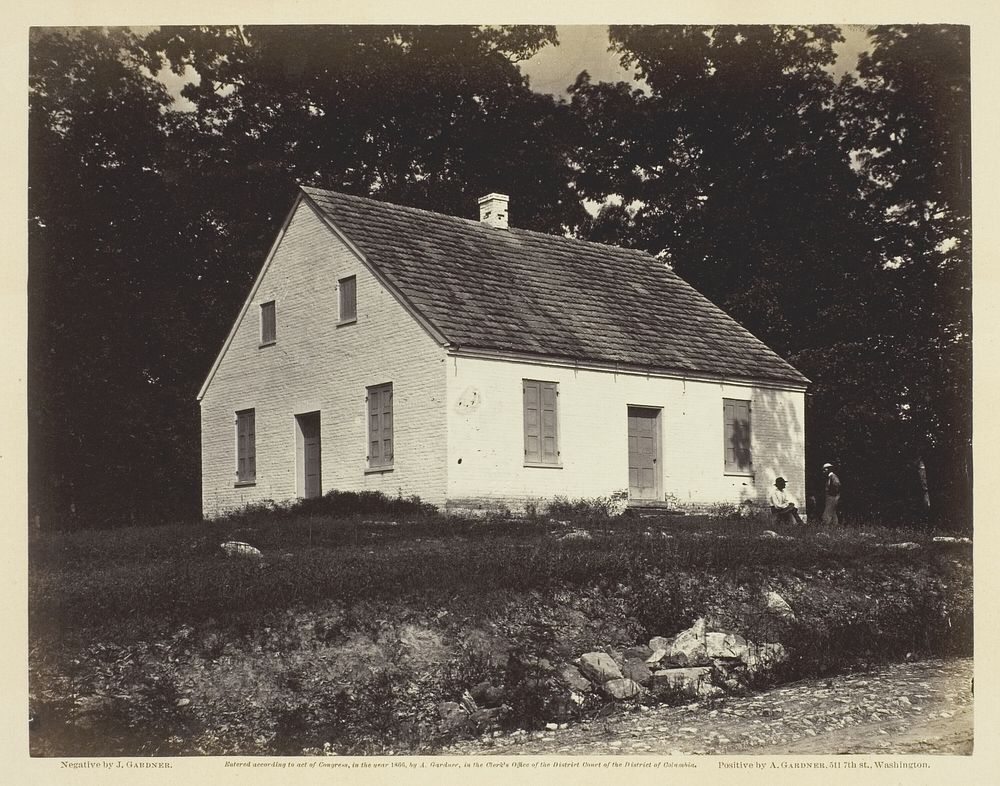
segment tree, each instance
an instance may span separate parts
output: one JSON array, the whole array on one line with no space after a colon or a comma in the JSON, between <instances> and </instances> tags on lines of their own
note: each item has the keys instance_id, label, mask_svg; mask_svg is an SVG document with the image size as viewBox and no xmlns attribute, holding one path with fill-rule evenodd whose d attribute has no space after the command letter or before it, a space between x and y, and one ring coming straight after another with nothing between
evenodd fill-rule
<instances>
[{"instance_id":1,"label":"tree","mask_svg":"<svg viewBox=\"0 0 1000 786\"><path fill-rule=\"evenodd\" d=\"M836 82L830 73L840 35L836 27L625 27L611 27L611 45L644 83L639 90L625 84L592 84L584 73L573 88L573 107L588 131L588 143L577 150L577 185L583 195L606 205L587 229L591 236L625 242L668 258L682 275L813 379L807 404L808 465L839 459L855 509L889 507L900 513L900 498L918 499L916 460L923 456L949 510L956 511L960 478L942 476L942 466L965 467L968 434L968 193L968 43L960 28L879 28L872 31L873 51L859 60L859 78ZM810 492L819 495L818 476L810 474Z\"/></svg>"},{"instance_id":2,"label":"tree","mask_svg":"<svg viewBox=\"0 0 1000 786\"><path fill-rule=\"evenodd\" d=\"M878 230L874 247L879 271L870 317L873 334L884 348L895 387L889 400L897 407L897 424L906 452L905 463L914 476L926 464L932 507L942 521L968 521L971 514L972 378L971 335L971 147L969 30L958 25L878 26L869 31L873 49L859 58L858 79L846 85L843 98L848 137L863 176L862 191Z\"/></svg>"},{"instance_id":3,"label":"tree","mask_svg":"<svg viewBox=\"0 0 1000 786\"><path fill-rule=\"evenodd\" d=\"M126 29L39 30L32 36L30 57L30 128L29 392L30 506L49 524L147 521L197 515L199 481L197 392L301 182L471 216L477 195L497 190L513 193L512 222L555 232L578 225L584 215L568 184L572 120L568 106L531 92L516 63L556 39L553 27L363 27L233 27L165 28L140 36ZM196 106L194 113L178 112L156 74L166 63L179 72L191 65L197 80L183 90Z\"/></svg>"},{"instance_id":4,"label":"tree","mask_svg":"<svg viewBox=\"0 0 1000 786\"><path fill-rule=\"evenodd\" d=\"M511 218L519 226L557 231L577 225L584 214L567 189L567 137L571 132L568 108L531 91L516 62L555 40L554 28L398 27L268 27L161 29L146 41L179 71L190 65L200 76L200 83L189 85L183 93L198 106L199 122L218 142L216 154L229 162L238 187L259 188L270 176L288 183L298 181L469 217L476 210L475 196L495 190L515 194ZM164 62L155 55L154 68Z\"/></svg>"},{"instance_id":5,"label":"tree","mask_svg":"<svg viewBox=\"0 0 1000 786\"><path fill-rule=\"evenodd\" d=\"M192 428L174 399L187 371L172 347L185 335L190 306L175 294L184 291L184 271L172 253L177 195L164 186L164 167L170 133L165 110L172 100L161 84L141 72L143 53L135 36L124 30L81 29L70 31L35 31L30 50L29 265L29 484L32 510L49 522L128 520L140 509L183 511L176 501L198 477L187 453Z\"/></svg>"},{"instance_id":6,"label":"tree","mask_svg":"<svg viewBox=\"0 0 1000 786\"><path fill-rule=\"evenodd\" d=\"M836 27L630 26L610 28L612 47L648 87L633 91L626 85L593 84L584 75L573 88L573 105L590 132L579 150L577 184L584 196L601 202L615 194L632 215L616 234L649 251L667 256L680 274L786 355L817 338L822 314L836 304L840 277L859 271L856 231L851 231L856 187L832 102L836 84L825 68L834 61L833 44L841 38ZM809 268L809 287L796 286L792 279Z\"/></svg>"}]
</instances>

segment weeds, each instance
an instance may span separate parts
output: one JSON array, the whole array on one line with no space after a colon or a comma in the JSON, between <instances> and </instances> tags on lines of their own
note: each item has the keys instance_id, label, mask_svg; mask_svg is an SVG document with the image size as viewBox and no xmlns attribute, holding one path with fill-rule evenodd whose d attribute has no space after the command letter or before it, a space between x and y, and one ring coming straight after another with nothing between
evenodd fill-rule
<instances>
[{"instance_id":1,"label":"weeds","mask_svg":"<svg viewBox=\"0 0 1000 786\"><path fill-rule=\"evenodd\" d=\"M32 684L43 721L81 711L61 695L96 696L99 713L59 742L61 752L299 752L329 747L340 753L427 752L446 739L435 707L482 683L502 697L507 709L496 718L507 727L531 728L554 718L591 716L607 705L596 693L574 704L558 669L589 649L620 648L681 631L700 616L756 642L782 641L791 656L785 664L747 678L748 688L916 655L968 654L972 641L971 546L931 543L928 534L876 528L818 531L781 528L728 508L713 517L613 518L610 502L559 501L547 516L567 520L590 537L560 540L549 518L458 519L433 514L418 501L333 493L302 507L252 509L210 524L51 534L33 537L29 575ZM218 544L237 535L263 551L262 560L226 559ZM770 589L779 592L795 610L795 620L780 619L761 600ZM886 548L903 539L921 544L913 552ZM435 646L421 654L422 636ZM780 538L761 536L774 528Z\"/></svg>"}]
</instances>

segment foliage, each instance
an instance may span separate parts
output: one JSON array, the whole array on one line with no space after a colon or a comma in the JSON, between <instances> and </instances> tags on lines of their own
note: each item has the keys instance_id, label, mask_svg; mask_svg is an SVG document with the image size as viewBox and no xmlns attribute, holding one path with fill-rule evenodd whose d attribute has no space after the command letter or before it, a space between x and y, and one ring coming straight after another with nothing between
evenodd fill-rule
<instances>
[{"instance_id":1,"label":"foliage","mask_svg":"<svg viewBox=\"0 0 1000 786\"><path fill-rule=\"evenodd\" d=\"M634 69L649 88L634 90L623 84L593 83L583 75L573 89L573 106L592 132L577 153L581 172L576 182L584 196L603 202L613 194L626 210L611 208L608 218L623 224L618 232L622 241L665 256L683 276L783 354L822 331L823 313L840 293L834 284L860 262L850 218L858 200L847 153L840 145L838 119L830 103L835 83L825 68L834 61L833 46L841 37L837 27L728 26L611 26L611 43L625 67Z\"/></svg>"},{"instance_id":2,"label":"foliage","mask_svg":"<svg viewBox=\"0 0 1000 786\"><path fill-rule=\"evenodd\" d=\"M610 493L607 497L581 498L571 501L567 498L559 495L552 498L545 508L546 515L552 519L573 522L584 522L607 521L623 512L624 505L627 501L627 491Z\"/></svg>"},{"instance_id":3,"label":"foliage","mask_svg":"<svg viewBox=\"0 0 1000 786\"><path fill-rule=\"evenodd\" d=\"M56 32L34 28L30 50L29 155L29 380L29 476L32 511L49 523L132 521L140 509L145 521L162 512L167 520L196 512L190 489L197 487L197 423L189 411L193 392L191 355L205 350L201 342L209 316L198 305L198 273L182 262L191 248L181 239L190 236L184 193L167 180L164 169L173 156L171 120L166 111L171 99L163 85L142 73L143 52L135 35L123 30L78 29Z\"/></svg>"},{"instance_id":4,"label":"foliage","mask_svg":"<svg viewBox=\"0 0 1000 786\"><path fill-rule=\"evenodd\" d=\"M434 506L424 503L416 496L391 498L379 491L367 490L359 492L341 491L334 489L320 497L277 503L271 501L252 504L213 520L213 527L244 527L259 523L272 523L278 520L308 516L323 516L331 518L341 518L364 514L398 516L402 517L429 516L438 512Z\"/></svg>"},{"instance_id":5,"label":"foliage","mask_svg":"<svg viewBox=\"0 0 1000 786\"><path fill-rule=\"evenodd\" d=\"M266 613L326 599L349 604L397 597L404 586L409 594L436 599L549 589L560 586L627 586L658 608L667 608L640 589L649 566L671 565L677 571L700 565L741 577L746 570L778 568L787 562L823 565L845 559L862 559L870 550L869 540L847 530L832 537L789 529L792 541L759 538L763 523L713 523L703 517L593 522L589 527L592 539L560 541L534 522L490 527L479 521L437 516L397 519L303 514L201 525L174 525L110 533L91 531L38 536L31 543L32 624L37 631L69 631L102 624L156 633L157 625L212 620L251 631ZM226 559L217 544L234 537L249 540L264 552L262 561ZM694 605L712 593L693 582L678 590L678 601ZM673 615L680 625L689 622L686 614ZM877 538L894 538L894 533L882 531Z\"/></svg>"},{"instance_id":6,"label":"foliage","mask_svg":"<svg viewBox=\"0 0 1000 786\"><path fill-rule=\"evenodd\" d=\"M857 152L862 194L868 204L876 233L873 250L878 274L863 313L869 337L859 350L878 363L877 386L865 405L887 425L870 435L877 442L887 437L900 446L899 462L912 471L918 461L925 463L931 503L938 518L959 521L971 517L971 329L971 183L969 31L967 27L935 25L874 27L870 32L872 50L859 58L858 78L845 84L841 98L848 145ZM817 384L817 398L822 397L831 414L830 425L846 433L856 432L858 421L871 425L872 417L851 406L834 379ZM872 471L885 456L861 450L858 472ZM919 487L911 473L909 486L919 499ZM854 384L871 384L872 378Z\"/></svg>"},{"instance_id":7,"label":"foliage","mask_svg":"<svg viewBox=\"0 0 1000 786\"><path fill-rule=\"evenodd\" d=\"M428 752L475 725L444 726L437 708L485 681L501 692L506 709L493 721L507 728L535 728L554 719L588 717L608 709L596 692L579 704L570 700L559 669L588 650L616 650L681 631L700 617L757 642L782 641L792 655L787 665L752 682L804 677L914 655L965 654L971 645L971 550L966 543L934 543L917 532L834 530L820 534L787 529L788 540L761 539L758 524L668 519L591 524L592 539L564 543L538 526L483 528L482 522L418 516L401 525L383 517L322 518L305 513L253 524L253 534L265 553L263 562L226 559L212 544L229 535L229 527L180 526L38 535L32 546L29 599L32 708L42 725L33 734L33 748L53 755L165 753L300 753L304 750L359 754ZM797 611L792 623L769 615L761 594L773 588ZM912 552L884 547L901 536L924 544Z\"/></svg>"},{"instance_id":8,"label":"foliage","mask_svg":"<svg viewBox=\"0 0 1000 786\"><path fill-rule=\"evenodd\" d=\"M496 190L516 194L511 221L520 226L555 232L578 226L585 211L571 196L567 146L574 133L568 107L531 91L516 62L557 41L551 26L164 27L142 36L123 28L34 28L30 44L29 413L31 514L48 527L105 526L198 517L198 418L195 396L294 197L299 182L460 215L472 216L476 196ZM183 92L196 109L180 112L155 73L168 66L194 80Z\"/></svg>"},{"instance_id":9,"label":"foliage","mask_svg":"<svg viewBox=\"0 0 1000 786\"><path fill-rule=\"evenodd\" d=\"M654 252L812 379L806 415L808 465L838 461L848 515L911 520L923 497L916 467L924 466L937 522L969 524L971 494L971 216L968 28L944 25L873 27L855 73L836 81L831 72L842 33L834 26L611 26L610 45L641 85L597 83L581 73L566 103L533 92L518 64L557 40L554 28L542 26L247 26L163 27L141 35L124 28L33 28L29 56L29 493L31 512L47 527L107 526L198 517L198 389L301 182L471 217L476 196L493 190L513 193L512 224L632 246ZM182 91L194 111L180 111L155 74L167 67L191 81ZM821 476L809 473L807 494L821 498ZM604 205L594 220L583 211L583 199Z\"/></svg>"},{"instance_id":10,"label":"foliage","mask_svg":"<svg viewBox=\"0 0 1000 786\"><path fill-rule=\"evenodd\" d=\"M579 191L605 206L587 230L592 238L640 247L658 255L754 333L797 365L813 382L807 404L808 465L838 461L848 514L906 518L921 495L917 463L923 460L937 517L967 523L971 514L971 363L968 28L938 25L879 27L869 30L870 49L858 61L858 74L837 82L830 73L841 31L831 26L611 26L612 47L645 84L593 84L584 73L573 88L573 107L590 133L576 152ZM808 474L809 495L822 498L822 478L818 472Z\"/></svg>"}]
</instances>

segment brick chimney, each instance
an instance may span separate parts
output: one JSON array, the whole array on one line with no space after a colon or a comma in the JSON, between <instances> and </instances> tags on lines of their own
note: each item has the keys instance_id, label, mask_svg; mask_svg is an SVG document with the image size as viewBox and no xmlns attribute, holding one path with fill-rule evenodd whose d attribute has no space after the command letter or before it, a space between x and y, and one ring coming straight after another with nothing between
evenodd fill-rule
<instances>
[{"instance_id":1,"label":"brick chimney","mask_svg":"<svg viewBox=\"0 0 1000 786\"><path fill-rule=\"evenodd\" d=\"M509 197L503 194L491 193L478 199L480 211L480 222L496 228L508 229L508 207Z\"/></svg>"}]
</instances>

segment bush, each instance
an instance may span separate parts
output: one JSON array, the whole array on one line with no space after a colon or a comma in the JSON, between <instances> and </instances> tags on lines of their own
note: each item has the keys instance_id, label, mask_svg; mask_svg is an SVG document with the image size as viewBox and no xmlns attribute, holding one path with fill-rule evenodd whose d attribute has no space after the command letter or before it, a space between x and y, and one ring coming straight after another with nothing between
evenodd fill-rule
<instances>
[{"instance_id":1,"label":"bush","mask_svg":"<svg viewBox=\"0 0 1000 786\"><path fill-rule=\"evenodd\" d=\"M595 523L603 523L624 512L628 497L628 491L616 491L606 497L580 498L571 502L568 498L558 495L552 498L546 508L546 513L549 518L580 524Z\"/></svg>"},{"instance_id":2,"label":"bush","mask_svg":"<svg viewBox=\"0 0 1000 786\"><path fill-rule=\"evenodd\" d=\"M522 726L593 713L606 706L598 695L570 707L558 667L591 649L622 648L688 628L699 616L757 642L783 642L791 658L772 673L754 676L755 686L913 655L967 654L972 642L971 545L932 543L925 534L879 530L787 531L788 539L760 537L761 526L693 516L619 519L607 527L599 501L560 502L592 536L560 540L547 520L511 519L496 527L487 521L443 517L379 495L329 495L311 508L261 508L211 524L41 535L31 543L29 586L32 686L45 716L75 711L56 697L70 694L130 697L107 707L108 722L94 726L120 756L151 751L295 753L329 744L341 753L427 751L443 739L436 707L485 681L504 691L508 725ZM399 646L404 628L429 632L442 656L431 665ZM262 560L226 559L217 543L236 534L262 549ZM797 621L785 622L768 613L761 599L772 588L795 609ZM233 703L240 690L254 691L259 698L243 713ZM101 741L80 736L60 749L65 756ZM918 540L924 547L907 552L882 547L897 540ZM409 515L358 513L380 504ZM46 729L63 728L46 716ZM194 690L192 704L176 706Z\"/></svg>"},{"instance_id":3,"label":"bush","mask_svg":"<svg viewBox=\"0 0 1000 786\"><path fill-rule=\"evenodd\" d=\"M384 515L396 517L427 517L438 513L435 506L422 502L418 496L389 498L383 492L366 490L359 492L332 490L321 497L278 503L272 501L250 504L239 510L230 513L213 520L214 525L231 527L248 526L303 516L317 515L335 518L344 518L357 515Z\"/></svg>"}]
</instances>

